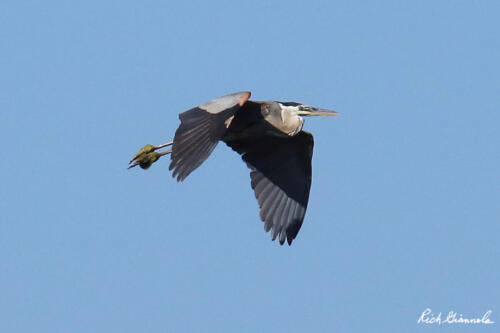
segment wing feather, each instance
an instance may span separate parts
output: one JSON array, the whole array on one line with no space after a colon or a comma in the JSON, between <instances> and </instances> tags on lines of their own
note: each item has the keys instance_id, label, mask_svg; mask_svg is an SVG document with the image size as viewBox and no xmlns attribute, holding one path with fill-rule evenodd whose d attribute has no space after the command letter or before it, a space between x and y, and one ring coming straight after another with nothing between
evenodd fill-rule
<instances>
[{"instance_id":1,"label":"wing feather","mask_svg":"<svg viewBox=\"0 0 500 333\"><path fill-rule=\"evenodd\" d=\"M300 229L303 222L308 203L312 173L311 162L314 142L311 133L303 131L291 137L267 135L260 138L249 138L225 142L232 148L240 154L250 169L251 184L260 207L260 216L266 232L272 229L271 236L273 240L278 238L281 245L286 241L290 245Z\"/></svg>"},{"instance_id":2,"label":"wing feather","mask_svg":"<svg viewBox=\"0 0 500 333\"><path fill-rule=\"evenodd\" d=\"M250 96L250 92L240 92L218 98L198 106L182 113L179 116L181 123L175 134L172 148L171 161L169 169L173 171L172 175L179 181L183 180L206 160L225 133L227 128L226 124L227 120L237 112L248 100Z\"/></svg>"}]
</instances>

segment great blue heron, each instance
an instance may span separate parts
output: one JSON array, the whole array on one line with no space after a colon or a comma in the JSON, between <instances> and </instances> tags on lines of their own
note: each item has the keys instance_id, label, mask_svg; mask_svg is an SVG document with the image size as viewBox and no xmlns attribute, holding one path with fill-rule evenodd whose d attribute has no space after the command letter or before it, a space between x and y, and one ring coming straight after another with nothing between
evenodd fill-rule
<instances>
[{"instance_id":1,"label":"great blue heron","mask_svg":"<svg viewBox=\"0 0 500 333\"><path fill-rule=\"evenodd\" d=\"M162 156L171 153L171 162L169 167L177 181L182 181L206 159L221 140L242 156L250 170L251 185L260 207L260 216L266 232L272 230L271 236L274 241L278 236L281 246L286 240L290 246L297 234L303 222L308 203L311 181L311 162L314 142L311 134L302 130L304 119L300 116L311 116L322 115L329 116L338 115L336 111L317 108L294 102L260 101L249 101L250 92L237 92L205 103L179 114L181 123L175 133L174 140L158 146L146 145L131 159L129 169L138 165L143 169L147 169ZM170 150L160 152L156 150L172 145Z\"/></svg>"}]
</instances>

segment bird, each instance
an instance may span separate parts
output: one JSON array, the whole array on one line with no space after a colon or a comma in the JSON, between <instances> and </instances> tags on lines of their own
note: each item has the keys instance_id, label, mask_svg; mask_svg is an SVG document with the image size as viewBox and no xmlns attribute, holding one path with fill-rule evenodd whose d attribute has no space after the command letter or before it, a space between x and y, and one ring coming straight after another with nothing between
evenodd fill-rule
<instances>
[{"instance_id":1,"label":"bird","mask_svg":"<svg viewBox=\"0 0 500 333\"><path fill-rule=\"evenodd\" d=\"M314 107L297 102L259 101L250 101L251 91L242 91L216 98L179 114L180 124L175 133L173 140L160 145L146 145L139 150L129 162L129 169L138 166L146 170L164 155L170 154L171 158L169 169L178 182L182 181L206 160L219 142L222 141L240 155L250 170L251 185L260 208L260 218L264 223L265 232L270 232L272 240L278 239L282 246L286 240L290 246L297 235L303 223L309 199L312 175L311 165L314 142L312 134L302 130L305 116L335 116L340 114L336 111ZM165 147L172 148L160 152Z\"/></svg>"}]
</instances>

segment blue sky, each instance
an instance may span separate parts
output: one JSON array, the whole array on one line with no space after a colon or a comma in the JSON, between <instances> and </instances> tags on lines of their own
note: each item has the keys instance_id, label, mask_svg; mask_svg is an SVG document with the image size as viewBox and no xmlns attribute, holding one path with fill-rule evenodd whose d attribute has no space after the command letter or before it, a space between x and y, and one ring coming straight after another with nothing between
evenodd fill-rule
<instances>
[{"instance_id":1,"label":"blue sky","mask_svg":"<svg viewBox=\"0 0 500 333\"><path fill-rule=\"evenodd\" d=\"M0 6L0 134L2 141L0 203L0 331L5 332L440 332L496 331L500 322L500 204L500 97L500 4L495 1L221 1L124 1L1 1ZM263 231L246 167L237 155L221 143L210 158L181 184L171 179L167 160L161 160L148 171L126 169L129 158L145 143L157 144L171 139L179 122L176 114L215 97L239 90L251 90L255 99L293 100L341 111L341 118L307 119L305 129L314 133L313 181L306 220L293 246L280 246ZM489 326L417 325L418 316L428 307L437 312L459 311L465 317L480 316L489 309L496 324Z\"/></svg>"}]
</instances>

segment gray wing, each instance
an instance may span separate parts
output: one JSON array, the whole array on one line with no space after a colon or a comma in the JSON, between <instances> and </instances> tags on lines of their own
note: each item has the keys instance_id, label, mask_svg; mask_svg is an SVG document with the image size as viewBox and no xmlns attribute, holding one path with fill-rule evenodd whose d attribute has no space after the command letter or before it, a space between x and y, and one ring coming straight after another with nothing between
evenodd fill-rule
<instances>
[{"instance_id":1,"label":"gray wing","mask_svg":"<svg viewBox=\"0 0 500 333\"><path fill-rule=\"evenodd\" d=\"M177 130L174 137L170 164L169 169L174 171L172 177L176 177L178 181L184 180L188 175L205 161L213 150L226 131L229 119L245 104L250 96L251 92L239 92L218 98L179 114L179 118L181 123Z\"/></svg>"},{"instance_id":2,"label":"gray wing","mask_svg":"<svg viewBox=\"0 0 500 333\"><path fill-rule=\"evenodd\" d=\"M260 207L260 216L266 232L272 229L271 237L274 241L279 234L279 243L284 244L285 238L290 246L298 233L303 222L308 203L311 181L311 163L314 143L312 134L302 131L292 137L266 136L257 140L249 141L238 141L226 142L229 146L242 155L242 159L246 162L250 170L251 184Z\"/></svg>"}]
</instances>

